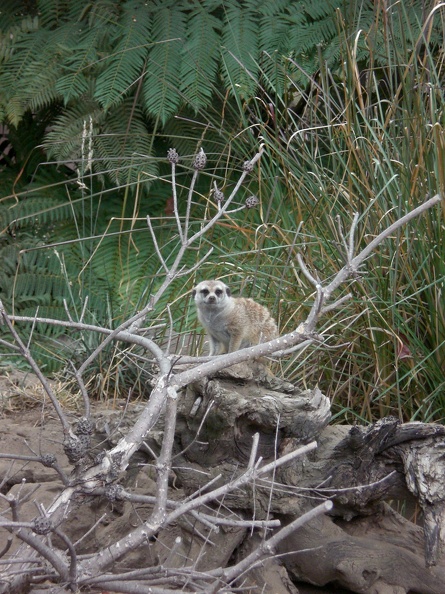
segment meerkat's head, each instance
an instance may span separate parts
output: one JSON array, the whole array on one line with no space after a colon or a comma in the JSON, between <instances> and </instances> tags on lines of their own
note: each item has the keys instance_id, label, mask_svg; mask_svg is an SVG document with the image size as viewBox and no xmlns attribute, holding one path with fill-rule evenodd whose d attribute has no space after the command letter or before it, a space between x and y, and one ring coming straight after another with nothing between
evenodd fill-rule
<instances>
[{"instance_id":1,"label":"meerkat's head","mask_svg":"<svg viewBox=\"0 0 445 594\"><path fill-rule=\"evenodd\" d=\"M231 297L230 289L221 281L210 280L200 282L193 290L192 294L196 304L198 307L203 305L213 307L224 306Z\"/></svg>"}]
</instances>

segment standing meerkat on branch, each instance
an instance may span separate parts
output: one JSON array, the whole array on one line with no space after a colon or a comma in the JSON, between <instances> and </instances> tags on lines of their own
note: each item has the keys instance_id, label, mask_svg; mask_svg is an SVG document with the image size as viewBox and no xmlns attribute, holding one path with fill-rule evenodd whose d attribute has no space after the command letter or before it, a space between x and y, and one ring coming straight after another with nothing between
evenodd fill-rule
<instances>
[{"instance_id":1,"label":"standing meerkat on branch","mask_svg":"<svg viewBox=\"0 0 445 594\"><path fill-rule=\"evenodd\" d=\"M222 281L211 280L200 282L192 292L197 309L198 317L208 335L210 343L210 355L217 355L235 351L250 346L265 342L278 337L277 325L267 309L249 298L232 298L230 289Z\"/></svg>"}]
</instances>

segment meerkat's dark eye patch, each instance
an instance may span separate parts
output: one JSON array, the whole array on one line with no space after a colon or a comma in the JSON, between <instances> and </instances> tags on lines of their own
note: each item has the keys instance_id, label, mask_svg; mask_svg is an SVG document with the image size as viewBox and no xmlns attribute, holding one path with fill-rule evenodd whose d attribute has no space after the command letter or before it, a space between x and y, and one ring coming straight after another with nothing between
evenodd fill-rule
<instances>
[{"instance_id":1,"label":"meerkat's dark eye patch","mask_svg":"<svg viewBox=\"0 0 445 594\"><path fill-rule=\"evenodd\" d=\"M222 295L223 293L224 292L220 289L216 289L215 292L215 293L218 297Z\"/></svg>"},{"instance_id":2,"label":"meerkat's dark eye patch","mask_svg":"<svg viewBox=\"0 0 445 594\"><path fill-rule=\"evenodd\" d=\"M200 292L204 297L208 295L209 294L209 290L207 289L202 289Z\"/></svg>"}]
</instances>

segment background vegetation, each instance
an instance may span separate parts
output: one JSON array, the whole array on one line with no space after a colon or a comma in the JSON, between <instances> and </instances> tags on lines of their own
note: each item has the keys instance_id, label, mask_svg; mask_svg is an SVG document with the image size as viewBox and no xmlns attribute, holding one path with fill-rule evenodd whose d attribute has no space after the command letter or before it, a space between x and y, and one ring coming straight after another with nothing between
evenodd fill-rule
<instances>
[{"instance_id":1,"label":"background vegetation","mask_svg":"<svg viewBox=\"0 0 445 594\"><path fill-rule=\"evenodd\" d=\"M205 0L200 2L80 1L37 0L19 3L3 0L0 16L0 116L8 149L3 161L0 213L0 299L15 314L68 318L114 326L145 304L160 280L161 269L147 229L145 214L155 217L164 257L173 257L178 246L172 221L170 170L165 157L168 147L175 147L181 156L177 177L187 189L193 157L202 145L208 158L205 174L200 177L192 218L197 227L212 211L209 192L214 180L228 194L238 171L263 141L266 150L243 195L257 195L261 204L222 221L188 264L198 262L211 243L214 253L198 277L222 277L237 290L270 305L283 333L294 328L312 300L312 290L296 264L295 255L302 252L312 272L329 279L345 261L339 228L349 228L354 212L359 212L358 245L363 246L395 218L445 187L443 8L439 3L408 0L402 3L315 0L309 4L297 1ZM350 287L355 298L325 323L326 345L280 363L286 378L311 386L318 383L342 419L374 419L391 413L403 419L442 420L445 406L445 253L444 212L438 208L393 238L364 268L362 278ZM54 327L30 324L23 332L33 331L32 348L49 373L94 346L95 338L86 333L70 338ZM108 397L142 385L147 370L128 366L126 354L113 347L92 375L92 386ZM198 327L188 293L196 278L180 279L149 323L162 332L171 319L180 338Z\"/></svg>"}]
</instances>

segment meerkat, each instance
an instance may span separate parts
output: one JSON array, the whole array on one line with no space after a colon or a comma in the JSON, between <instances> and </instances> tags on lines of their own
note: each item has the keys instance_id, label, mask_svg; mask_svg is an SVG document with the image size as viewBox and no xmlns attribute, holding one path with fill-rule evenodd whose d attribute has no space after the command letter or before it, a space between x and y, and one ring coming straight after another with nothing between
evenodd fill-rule
<instances>
[{"instance_id":1,"label":"meerkat","mask_svg":"<svg viewBox=\"0 0 445 594\"><path fill-rule=\"evenodd\" d=\"M192 293L197 309L199 319L207 332L210 344L210 355L216 355L235 351L250 346L265 342L278 337L277 325L268 310L250 298L232 298L230 288L221 281L210 280L200 282L195 288Z\"/></svg>"}]
</instances>

